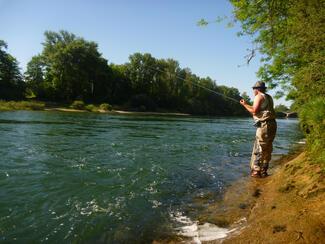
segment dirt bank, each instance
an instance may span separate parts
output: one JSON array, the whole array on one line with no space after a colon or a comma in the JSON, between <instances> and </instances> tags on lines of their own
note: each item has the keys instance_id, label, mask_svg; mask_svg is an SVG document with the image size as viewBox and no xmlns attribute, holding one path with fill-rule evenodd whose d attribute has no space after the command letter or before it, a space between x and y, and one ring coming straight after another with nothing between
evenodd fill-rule
<instances>
[{"instance_id":1,"label":"dirt bank","mask_svg":"<svg viewBox=\"0 0 325 244\"><path fill-rule=\"evenodd\" d=\"M274 163L279 165L274 167L269 177L262 179L244 179L236 183L228 189L222 201L216 204L210 205L202 216L200 221L214 223L218 225L230 228L234 227L232 223L244 218L247 221L236 231L225 239L207 242L202 243L292 243L325 243L325 176L318 165L314 164L308 160L305 153L299 153L298 155L286 157Z\"/></svg>"},{"instance_id":2,"label":"dirt bank","mask_svg":"<svg viewBox=\"0 0 325 244\"><path fill-rule=\"evenodd\" d=\"M248 186L246 195L252 197L247 197L247 201L240 203L236 208L248 208L246 213L247 221L246 227L238 233L223 241L223 243L325 243L325 176L318 165L314 164L308 160L305 153L301 153L293 159L288 161L282 161L281 167L277 167L271 176L265 179L252 179Z\"/></svg>"},{"instance_id":3,"label":"dirt bank","mask_svg":"<svg viewBox=\"0 0 325 244\"><path fill-rule=\"evenodd\" d=\"M229 230L228 235L225 239L206 241L202 238L197 238L197 241L179 236L166 240L155 241L152 243L264 243L325 243L325 175L319 166L314 164L308 160L304 152L300 152L293 155L289 155L274 162L269 177L261 179L250 178L246 177L236 182L228 188L222 200L212 203L209 198L195 200L198 205L205 206L199 218L199 225L209 223Z\"/></svg>"}]
</instances>

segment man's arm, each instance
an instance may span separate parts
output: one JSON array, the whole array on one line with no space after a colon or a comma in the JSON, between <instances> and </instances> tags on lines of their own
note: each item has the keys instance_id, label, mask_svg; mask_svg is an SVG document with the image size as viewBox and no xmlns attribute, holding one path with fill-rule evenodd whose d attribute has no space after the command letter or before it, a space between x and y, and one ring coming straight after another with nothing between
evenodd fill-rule
<instances>
[{"instance_id":1,"label":"man's arm","mask_svg":"<svg viewBox=\"0 0 325 244\"><path fill-rule=\"evenodd\" d=\"M257 95L254 99L253 106L250 105L246 103L247 102L243 99L240 100L240 104L242 104L248 112L249 112L253 115L254 115L260 111L260 108L264 98L260 95Z\"/></svg>"}]
</instances>

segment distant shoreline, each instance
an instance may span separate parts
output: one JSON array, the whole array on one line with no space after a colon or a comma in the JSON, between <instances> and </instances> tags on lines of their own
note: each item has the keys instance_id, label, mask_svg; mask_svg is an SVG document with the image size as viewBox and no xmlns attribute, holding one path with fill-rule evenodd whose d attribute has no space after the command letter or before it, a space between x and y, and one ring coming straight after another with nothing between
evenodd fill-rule
<instances>
[{"instance_id":1,"label":"distant shoreline","mask_svg":"<svg viewBox=\"0 0 325 244\"><path fill-rule=\"evenodd\" d=\"M167 112L159 111L161 112L147 111L132 111L120 107L116 107L106 104L107 109L103 109L100 105L88 104L83 104L81 108L71 107L70 105L57 103L36 101L35 100L27 101L0 101L0 111L14 111L18 110L35 111L52 111L69 112L84 113L88 112L93 113L118 114L137 115L159 115L164 116L162 115L173 116L193 116L193 114L178 112L171 112L165 111Z\"/></svg>"},{"instance_id":2,"label":"distant shoreline","mask_svg":"<svg viewBox=\"0 0 325 244\"><path fill-rule=\"evenodd\" d=\"M236 115L205 115L193 114L178 112L164 112L142 111L135 111L119 109L106 110L98 109L94 111L90 111L86 109L79 109L71 108L67 106L59 106L47 105L41 102L29 102L23 101L15 102L4 102L0 100L0 112L9 111L16 111L20 110L27 111L56 111L61 112L84 113L98 113L116 115L144 115L173 116L204 116L202 117L209 116L236 117ZM292 117L279 116L277 119L287 119ZM247 116L237 115L239 117L251 117L247 113ZM9 103L13 103L13 106L8 106ZM27 104L20 105L20 103L26 103ZM295 116L291 118L296 118Z\"/></svg>"},{"instance_id":3,"label":"distant shoreline","mask_svg":"<svg viewBox=\"0 0 325 244\"><path fill-rule=\"evenodd\" d=\"M97 113L116 114L121 114L140 115L165 115L184 116L191 116L191 114L174 112L142 112L136 111L118 110L110 110L112 111L99 110L95 112L91 111L74 109L70 108L58 107L53 108L51 107L48 107L44 108L44 111L53 111L72 112L82 112L80 113L87 112Z\"/></svg>"}]
</instances>

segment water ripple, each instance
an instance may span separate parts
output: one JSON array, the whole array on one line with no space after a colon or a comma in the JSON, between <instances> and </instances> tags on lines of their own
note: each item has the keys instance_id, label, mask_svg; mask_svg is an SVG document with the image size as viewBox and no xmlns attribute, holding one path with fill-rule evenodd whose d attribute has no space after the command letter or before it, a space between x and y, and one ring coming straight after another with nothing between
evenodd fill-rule
<instances>
[{"instance_id":1,"label":"water ripple","mask_svg":"<svg viewBox=\"0 0 325 244\"><path fill-rule=\"evenodd\" d=\"M217 118L142 116L114 116L105 114L46 112L34 112L19 111L7 113L0 113L0 168L1 202L0 211L1 241L26 243L35 242L63 242L72 243L85 242L90 243L94 242L121 243L148 242L159 235L171 231L169 213L188 211L194 215L199 209L194 203L195 198L203 198L212 201L220 197L226 186L247 172L250 155L255 132L250 119L242 118ZM287 152L292 141L298 141L297 124L293 122L279 121L279 132L274 145L274 153L279 154Z\"/></svg>"}]
</instances>

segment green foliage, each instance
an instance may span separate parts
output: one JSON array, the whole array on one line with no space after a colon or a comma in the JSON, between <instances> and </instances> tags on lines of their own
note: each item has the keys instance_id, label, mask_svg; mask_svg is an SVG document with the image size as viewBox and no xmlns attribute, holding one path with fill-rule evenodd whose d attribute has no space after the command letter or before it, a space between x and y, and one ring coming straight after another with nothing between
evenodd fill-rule
<instances>
[{"instance_id":1,"label":"green foliage","mask_svg":"<svg viewBox=\"0 0 325 244\"><path fill-rule=\"evenodd\" d=\"M6 101L0 100L0 111L19 110L42 110L45 108L45 104L43 102L31 101Z\"/></svg>"},{"instance_id":2,"label":"green foliage","mask_svg":"<svg viewBox=\"0 0 325 244\"><path fill-rule=\"evenodd\" d=\"M101 105L100 103L99 109L105 111L111 111L112 110L112 106L107 103L102 103Z\"/></svg>"},{"instance_id":3,"label":"green foliage","mask_svg":"<svg viewBox=\"0 0 325 244\"><path fill-rule=\"evenodd\" d=\"M210 23L208 22L204 19L203 18L201 19L197 22L198 27L199 26L206 26Z\"/></svg>"},{"instance_id":4,"label":"green foliage","mask_svg":"<svg viewBox=\"0 0 325 244\"><path fill-rule=\"evenodd\" d=\"M306 133L308 144L309 153L315 160L325 162L324 147L324 117L325 75L325 1L321 0L289 0L285 1L279 0L230 0L234 7L234 12L235 18L241 22L242 30L241 34L246 34L252 37L257 48L263 54L262 65L258 72L258 76L265 81L269 83L268 87L272 88L276 87L281 88L279 95L287 93L287 98L294 101L291 109L298 111L302 126Z\"/></svg>"},{"instance_id":5,"label":"green foliage","mask_svg":"<svg viewBox=\"0 0 325 244\"><path fill-rule=\"evenodd\" d=\"M152 91L153 86L154 82L155 82L154 77L157 72L156 70L155 72L156 63L156 59L151 56L151 55L147 53L145 54L135 53L129 57L130 62L126 64L127 70L126 68L127 76L128 76L131 83L132 88L135 92L136 93L144 93L149 94L154 91Z\"/></svg>"},{"instance_id":6,"label":"green foliage","mask_svg":"<svg viewBox=\"0 0 325 244\"><path fill-rule=\"evenodd\" d=\"M27 85L28 93L32 93L35 97L42 98L49 96L47 89L46 84L44 81L45 66L42 55L38 55L33 57L32 57L31 61L27 64L27 70L25 73L25 78Z\"/></svg>"},{"instance_id":7,"label":"green foliage","mask_svg":"<svg viewBox=\"0 0 325 244\"><path fill-rule=\"evenodd\" d=\"M85 109L85 103L83 101L79 100L75 100L70 106L71 108L76 109L82 110Z\"/></svg>"},{"instance_id":8,"label":"green foliage","mask_svg":"<svg viewBox=\"0 0 325 244\"><path fill-rule=\"evenodd\" d=\"M309 151L312 158L318 162L322 163L325 169L325 109L325 97L322 98L318 98L302 106L299 112L300 116L300 124L302 129L305 133L307 139Z\"/></svg>"},{"instance_id":9,"label":"green foliage","mask_svg":"<svg viewBox=\"0 0 325 244\"><path fill-rule=\"evenodd\" d=\"M129 62L122 65L108 64L98 51L97 44L65 31L56 32L46 31L42 52L31 59L24 74L27 86L26 94L30 97L41 100L68 103L75 100L70 107L78 109L85 109L92 111L97 109L90 105L86 108L83 102L96 104L100 103L115 104L129 109L143 111L153 111L158 110L181 112L206 115L248 115L241 105L226 98L202 89L204 87L239 101L241 97L237 89L218 85L209 77L201 78L191 72L189 68L181 68L177 60L169 59L156 59L150 54L133 53L129 58Z\"/></svg>"},{"instance_id":10,"label":"green foliage","mask_svg":"<svg viewBox=\"0 0 325 244\"><path fill-rule=\"evenodd\" d=\"M71 101L75 99L82 99L86 101L103 101L110 92L110 81L111 71L107 64L107 60L101 57L96 43L87 41L82 38L78 37L71 33L64 31L57 32L46 31L43 51L40 55L34 56L28 64L25 76L28 86L38 98L47 100L66 101Z\"/></svg>"},{"instance_id":11,"label":"green foliage","mask_svg":"<svg viewBox=\"0 0 325 244\"><path fill-rule=\"evenodd\" d=\"M229 17L225 16L222 16L224 17L219 16L213 21L208 21L204 19L203 18L198 21L197 20L197 25L202 27L202 26L204 27L208 25L208 24L213 22L218 23L222 22L223 21ZM227 27L233 27L233 22L228 22L227 25Z\"/></svg>"},{"instance_id":12,"label":"green foliage","mask_svg":"<svg viewBox=\"0 0 325 244\"><path fill-rule=\"evenodd\" d=\"M125 76L130 82L132 93L129 100L128 105L137 110L146 111L154 111L159 108L168 110L177 111L195 114L210 115L246 115L245 110L237 103L232 102L222 96L216 95L203 89L202 86L238 100L241 98L237 89L223 86L217 86L215 82L210 77L201 78L192 73L188 68L181 69L177 61L172 59L156 59L149 54L143 54L137 53L130 56L130 62L125 64Z\"/></svg>"},{"instance_id":13,"label":"green foliage","mask_svg":"<svg viewBox=\"0 0 325 244\"><path fill-rule=\"evenodd\" d=\"M237 20L241 21L242 29L242 34L251 35L257 48L263 54L262 62L263 64L258 73L259 77L268 82L270 88L280 87L283 89L278 94L288 94L288 98L293 99L295 103L299 106L307 102L317 96L323 96L325 93L325 57L324 43L325 35L325 2L320 0L290 0L286 1L278 0L230 0L234 7L234 14Z\"/></svg>"},{"instance_id":14,"label":"green foliage","mask_svg":"<svg viewBox=\"0 0 325 244\"><path fill-rule=\"evenodd\" d=\"M17 60L7 52L6 53L7 45L3 40L0 40L0 99L4 99L8 100L13 99L20 99L24 98L25 84L22 76L19 69Z\"/></svg>"},{"instance_id":15,"label":"green foliage","mask_svg":"<svg viewBox=\"0 0 325 244\"><path fill-rule=\"evenodd\" d=\"M90 112L98 112L98 108L94 105L93 104L89 104L85 106L85 110L89 111Z\"/></svg>"}]
</instances>

